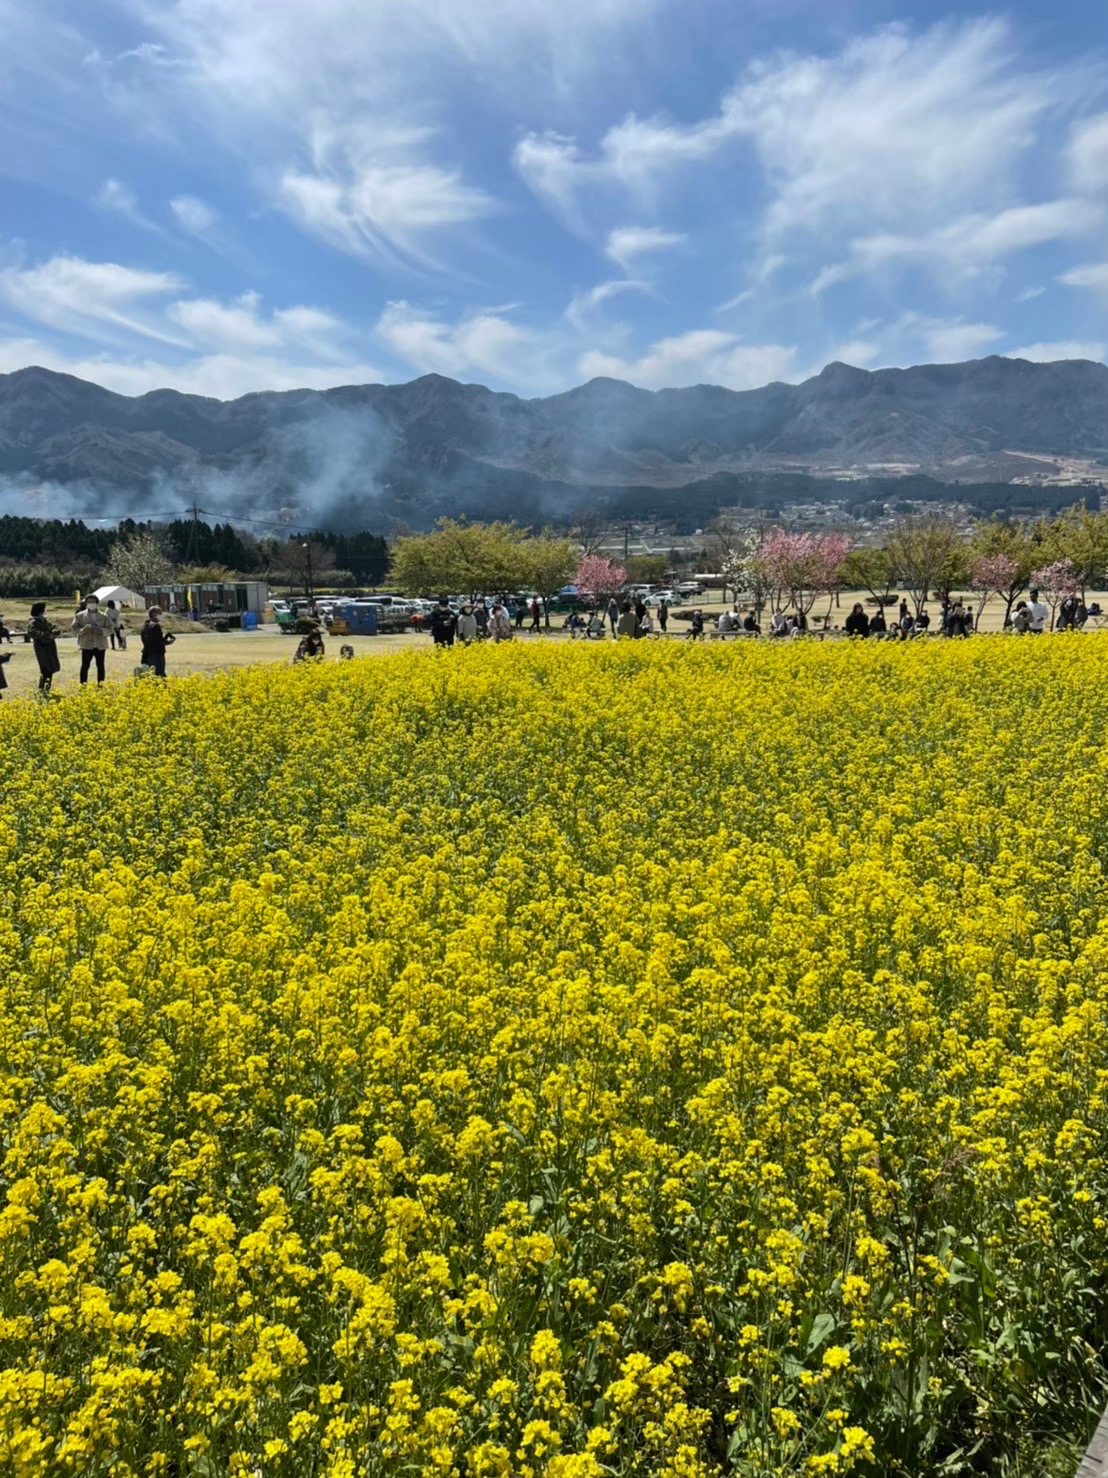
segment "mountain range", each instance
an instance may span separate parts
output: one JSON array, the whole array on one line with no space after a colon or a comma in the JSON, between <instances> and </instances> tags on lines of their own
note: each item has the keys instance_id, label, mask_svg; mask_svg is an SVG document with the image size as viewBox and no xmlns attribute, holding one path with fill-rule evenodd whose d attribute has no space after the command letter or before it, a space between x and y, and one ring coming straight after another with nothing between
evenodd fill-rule
<instances>
[{"instance_id":1,"label":"mountain range","mask_svg":"<svg viewBox=\"0 0 1108 1478\"><path fill-rule=\"evenodd\" d=\"M836 362L800 385L777 383L744 392L709 386L653 391L599 378L559 395L530 400L431 374L408 383L252 394L225 402L163 389L133 398L37 366L0 376L0 511L62 515L107 511L176 512L193 501L218 514L292 519L312 516L384 529L397 519L419 528L443 512L540 520L599 505L646 512L679 507L686 493L748 477L816 469L914 470L956 481L1004 480L1060 456L1108 464L1108 366L1090 361L1032 362L995 357L960 364L866 371Z\"/></svg>"}]
</instances>

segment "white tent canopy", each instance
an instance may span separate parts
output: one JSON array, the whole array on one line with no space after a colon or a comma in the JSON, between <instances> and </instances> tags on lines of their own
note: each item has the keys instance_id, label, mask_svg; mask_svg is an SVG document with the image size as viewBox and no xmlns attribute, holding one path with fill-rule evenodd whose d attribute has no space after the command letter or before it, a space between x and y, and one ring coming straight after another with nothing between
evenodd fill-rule
<instances>
[{"instance_id":1,"label":"white tent canopy","mask_svg":"<svg viewBox=\"0 0 1108 1478\"><path fill-rule=\"evenodd\" d=\"M143 608L145 604L143 597L137 593L125 587L118 585L106 585L99 588L93 593L103 606L108 600L114 600L117 605L127 605L138 608Z\"/></svg>"}]
</instances>

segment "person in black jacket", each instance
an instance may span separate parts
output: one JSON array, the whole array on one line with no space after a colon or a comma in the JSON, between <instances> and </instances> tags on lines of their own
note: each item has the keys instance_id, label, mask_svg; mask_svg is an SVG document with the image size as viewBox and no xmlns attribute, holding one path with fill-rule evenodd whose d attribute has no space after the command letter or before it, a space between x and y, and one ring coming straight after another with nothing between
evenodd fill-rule
<instances>
[{"instance_id":1,"label":"person in black jacket","mask_svg":"<svg viewBox=\"0 0 1108 1478\"><path fill-rule=\"evenodd\" d=\"M61 669L57 645L58 629L46 619L46 602L36 602L31 607L28 634L31 639L40 674L38 689L44 696L50 693L53 677Z\"/></svg>"},{"instance_id":2,"label":"person in black jacket","mask_svg":"<svg viewBox=\"0 0 1108 1478\"><path fill-rule=\"evenodd\" d=\"M887 626L886 619L884 615L883 608L879 606L876 611L870 619L869 628L871 635L875 635L880 637L884 637L887 631Z\"/></svg>"},{"instance_id":3,"label":"person in black jacket","mask_svg":"<svg viewBox=\"0 0 1108 1478\"><path fill-rule=\"evenodd\" d=\"M441 595L430 616L430 627L433 643L437 646L453 646L454 642L457 622L456 614L451 610L446 595Z\"/></svg>"},{"instance_id":4,"label":"person in black jacket","mask_svg":"<svg viewBox=\"0 0 1108 1478\"><path fill-rule=\"evenodd\" d=\"M152 668L156 677L166 679L166 647L175 641L175 637L160 626L161 609L155 605L148 610L147 619L141 630L141 665Z\"/></svg>"},{"instance_id":5,"label":"person in black jacket","mask_svg":"<svg viewBox=\"0 0 1108 1478\"><path fill-rule=\"evenodd\" d=\"M861 603L856 602L845 623L845 631L848 636L868 637L870 633L870 622Z\"/></svg>"}]
</instances>

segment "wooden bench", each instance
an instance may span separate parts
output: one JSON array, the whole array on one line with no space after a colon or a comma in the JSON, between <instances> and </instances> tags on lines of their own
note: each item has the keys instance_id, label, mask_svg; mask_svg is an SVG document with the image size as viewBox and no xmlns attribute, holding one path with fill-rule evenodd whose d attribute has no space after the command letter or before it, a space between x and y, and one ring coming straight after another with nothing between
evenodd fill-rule
<instances>
[{"instance_id":1,"label":"wooden bench","mask_svg":"<svg viewBox=\"0 0 1108 1478\"><path fill-rule=\"evenodd\" d=\"M1106 1410L1100 1420L1074 1478L1103 1478L1108 1472L1108 1410Z\"/></svg>"}]
</instances>

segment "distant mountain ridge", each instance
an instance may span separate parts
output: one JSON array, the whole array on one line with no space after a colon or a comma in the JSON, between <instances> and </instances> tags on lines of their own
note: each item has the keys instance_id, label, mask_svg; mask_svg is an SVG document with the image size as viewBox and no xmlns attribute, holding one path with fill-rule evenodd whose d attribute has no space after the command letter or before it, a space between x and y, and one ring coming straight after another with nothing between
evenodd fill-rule
<instances>
[{"instance_id":1,"label":"distant mountain ridge","mask_svg":"<svg viewBox=\"0 0 1108 1478\"><path fill-rule=\"evenodd\" d=\"M909 464L940 476L1004 478L1027 455L1108 458L1108 366L1090 361L1032 362L993 357L968 363L866 371L836 362L800 385L777 383L744 392L709 386L651 391L600 378L558 395L530 400L431 374L404 384L256 393L225 402L166 389L131 399L77 378L34 367L0 376L0 480L74 490L87 502L139 503L153 491L178 503L218 499L222 510L247 515L254 509L370 509L377 523L399 517L419 526L443 511L543 516L635 488L682 488L718 474L787 467Z\"/></svg>"}]
</instances>

